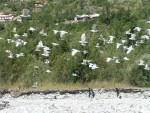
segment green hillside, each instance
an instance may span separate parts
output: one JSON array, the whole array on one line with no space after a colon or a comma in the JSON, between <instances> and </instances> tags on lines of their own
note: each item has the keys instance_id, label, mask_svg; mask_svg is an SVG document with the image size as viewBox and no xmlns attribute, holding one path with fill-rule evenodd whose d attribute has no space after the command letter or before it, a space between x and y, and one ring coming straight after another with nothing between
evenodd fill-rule
<instances>
[{"instance_id":1,"label":"green hillside","mask_svg":"<svg viewBox=\"0 0 150 113\"><path fill-rule=\"evenodd\" d=\"M2 0L0 6L0 11L6 14L21 15L23 9L29 9L31 17L29 18L23 18L22 22L13 21L11 22L0 22L0 84L20 84L31 85L35 82L42 83L51 83L55 82L62 83L87 83L91 81L112 81L118 83L124 83L135 86L143 86L150 87L150 68L149 70L150 62L150 34L147 29L150 29L150 23L146 22L150 20L150 0L113 0L115 1L105 0L42 0L46 4L42 7L35 7L34 5L35 1L31 0L21 2L9 0ZM76 15L82 15L84 14L91 15L96 13L101 16L85 20L80 20L77 22L72 21ZM45 52L51 52L46 56L42 55L44 52L43 47L36 48L40 41L42 41L43 45L51 48ZM67 33L63 36L64 40L61 40L59 31L56 35L53 30L66 31ZM81 35L85 33L87 43L83 46L79 41L81 41ZM72 49L76 49L80 51L73 56L72 53ZM93 25L94 27L98 31L94 33L90 31ZM83 64L81 63L85 60L91 60L91 62ZM36 28L34 32L29 30L30 27ZM128 51L131 47L135 48L129 54ZM135 36L135 40L130 39L133 33ZM43 28L45 35L39 33ZM117 43L121 44L118 50L116 47ZM17 57L18 53L23 53L23 56ZM107 58L111 58L111 62L106 62ZM143 60L145 65L138 65ZM137 26L142 29L140 31L136 30ZM57 46L53 46L52 42L60 45ZM130 34L124 34L129 30L130 28ZM27 33L27 37L21 36L25 33ZM88 67L95 65L99 68ZM111 42L111 36L115 37ZM85 49L89 53L84 54ZM17 41L22 44L17 45ZM126 39L125 43L121 42ZM10 58L9 59L9 55L14 57ZM15 34L19 36L15 38ZM34 50L39 49L39 52ZM49 60L49 63L44 63Z\"/></svg>"}]
</instances>

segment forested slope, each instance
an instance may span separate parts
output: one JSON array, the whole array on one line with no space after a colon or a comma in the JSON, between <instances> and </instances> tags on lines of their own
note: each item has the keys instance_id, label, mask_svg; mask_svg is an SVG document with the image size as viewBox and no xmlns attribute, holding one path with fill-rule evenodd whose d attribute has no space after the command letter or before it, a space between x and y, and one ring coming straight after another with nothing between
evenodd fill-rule
<instances>
[{"instance_id":1,"label":"forested slope","mask_svg":"<svg viewBox=\"0 0 150 113\"><path fill-rule=\"evenodd\" d=\"M116 0L112 1L102 0L59 0L43 1L47 3L44 7L37 8L33 5L34 1L15 2L7 0L0 3L0 9L7 14L12 13L16 15L21 15L23 9L29 9L30 11L31 18L24 18L22 22L13 21L11 22L0 22L0 29L0 83L5 84L9 83L13 84L22 82L22 83L31 85L35 82L61 82L66 83L70 82L77 83L75 82L86 83L92 81L90 80L103 81L114 81L118 83L126 83L137 86L150 86L150 72L149 68L150 64L150 29L150 8L150 4L149 0L130 0L126 1ZM75 16L84 14L91 15L96 13L101 15L96 18L88 19L84 21L72 22ZM86 42L82 45L79 41L83 41L85 38ZM66 31L62 37L60 30L61 31ZM94 32L90 31L92 28L98 32ZM22 56L18 56L15 54L19 54L23 52ZM143 65L139 65L142 61L144 61ZM32 32L31 27L36 30ZM78 52L72 50L72 49L79 50ZM52 30L58 30L57 33ZM40 47L42 41L43 47ZM54 45L53 43L57 43L59 45ZM98 67L96 69L92 66ZM27 36L22 35L25 33Z\"/></svg>"}]
</instances>

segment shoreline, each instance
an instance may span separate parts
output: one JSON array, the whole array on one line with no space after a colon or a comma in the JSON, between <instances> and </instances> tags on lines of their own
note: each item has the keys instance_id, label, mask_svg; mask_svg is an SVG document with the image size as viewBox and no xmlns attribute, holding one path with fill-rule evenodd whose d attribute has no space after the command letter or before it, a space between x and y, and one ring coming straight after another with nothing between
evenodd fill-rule
<instances>
[{"instance_id":1,"label":"shoreline","mask_svg":"<svg viewBox=\"0 0 150 113\"><path fill-rule=\"evenodd\" d=\"M61 95L68 93L69 94L77 94L84 93L89 91L89 88L75 89L52 89L40 90L37 88L32 88L34 89L26 90L14 90L4 89L0 90L0 96L1 94L0 98L1 97L6 94L10 94L11 96L15 98L18 97L25 95L37 94L41 94L45 95L50 94L59 93ZM120 93L143 93L147 91L150 91L150 88L118 88ZM103 92L107 93L108 92L114 92L117 90L114 88L93 88L94 91L98 91L99 93Z\"/></svg>"}]
</instances>

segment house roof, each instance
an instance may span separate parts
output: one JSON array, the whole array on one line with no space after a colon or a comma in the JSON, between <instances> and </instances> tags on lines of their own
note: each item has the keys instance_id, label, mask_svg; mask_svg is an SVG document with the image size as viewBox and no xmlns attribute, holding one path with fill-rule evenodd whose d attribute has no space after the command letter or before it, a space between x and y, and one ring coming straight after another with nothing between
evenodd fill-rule
<instances>
[{"instance_id":1,"label":"house roof","mask_svg":"<svg viewBox=\"0 0 150 113\"><path fill-rule=\"evenodd\" d=\"M99 14L95 13L96 14L86 15L87 14L80 15L76 15L77 18L92 18L99 17Z\"/></svg>"}]
</instances>

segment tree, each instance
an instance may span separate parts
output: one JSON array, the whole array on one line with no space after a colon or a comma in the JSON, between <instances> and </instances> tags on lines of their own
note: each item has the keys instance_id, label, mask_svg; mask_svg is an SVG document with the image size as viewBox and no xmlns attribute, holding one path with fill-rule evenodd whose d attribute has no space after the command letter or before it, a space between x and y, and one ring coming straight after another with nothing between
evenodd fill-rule
<instances>
[{"instance_id":1,"label":"tree","mask_svg":"<svg viewBox=\"0 0 150 113\"><path fill-rule=\"evenodd\" d=\"M4 23L0 23L0 31L4 30L5 28L5 27Z\"/></svg>"}]
</instances>

